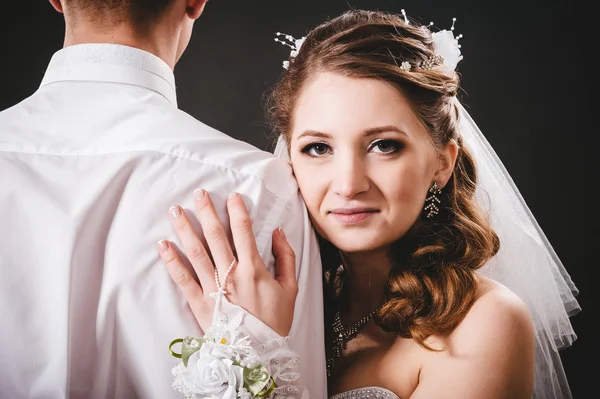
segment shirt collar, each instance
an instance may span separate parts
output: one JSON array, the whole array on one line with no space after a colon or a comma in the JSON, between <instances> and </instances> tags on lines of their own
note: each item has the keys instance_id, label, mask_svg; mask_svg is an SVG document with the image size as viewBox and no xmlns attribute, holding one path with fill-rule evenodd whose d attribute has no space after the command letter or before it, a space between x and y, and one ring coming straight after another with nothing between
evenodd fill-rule
<instances>
[{"instance_id":1,"label":"shirt collar","mask_svg":"<svg viewBox=\"0 0 600 399\"><path fill-rule=\"evenodd\" d=\"M139 49L122 45L112 44L98 44L82 44L65 47L54 54L51 60L41 83L41 87L57 82L66 81L91 81L130 84L143 87L161 94L173 105L177 106L174 75L171 69L165 62L155 55Z\"/></svg>"}]
</instances>

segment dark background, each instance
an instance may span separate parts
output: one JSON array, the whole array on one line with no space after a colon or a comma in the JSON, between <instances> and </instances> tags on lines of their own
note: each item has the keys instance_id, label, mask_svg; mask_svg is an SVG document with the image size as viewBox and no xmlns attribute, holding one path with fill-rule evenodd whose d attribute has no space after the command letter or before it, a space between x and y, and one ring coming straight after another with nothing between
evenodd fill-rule
<instances>
[{"instance_id":1,"label":"dark background","mask_svg":"<svg viewBox=\"0 0 600 399\"><path fill-rule=\"evenodd\" d=\"M433 20L438 28L450 28L452 16L458 18L455 32L465 35L461 41L464 58L457 66L462 78L461 99L504 163L547 236L581 292L578 298L584 310L571 320L579 337L572 347L561 353L575 399L599 397L594 379L599 351L597 303L594 278L598 264L595 248L598 240L598 197L594 195L598 181L597 111L595 61L599 48L595 34L597 15L582 2L528 0L499 2L435 0L428 1L292 0L211 0L198 23L190 46L175 70L180 108L206 123L235 137L267 150L269 130L264 121L263 96L282 71L281 63L290 51L273 41L275 31L281 31L300 37L310 28L352 7L396 11L405 8L410 16L426 24ZM51 55L62 46L64 22L46 0L26 1L4 0L0 6L0 36L2 41L0 69L0 111L14 104L36 91Z\"/></svg>"}]
</instances>

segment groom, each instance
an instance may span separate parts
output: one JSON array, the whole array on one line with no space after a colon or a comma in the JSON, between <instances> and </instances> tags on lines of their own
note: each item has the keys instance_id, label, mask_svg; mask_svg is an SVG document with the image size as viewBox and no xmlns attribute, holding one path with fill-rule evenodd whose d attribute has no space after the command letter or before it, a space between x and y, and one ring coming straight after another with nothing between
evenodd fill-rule
<instances>
[{"instance_id":1,"label":"groom","mask_svg":"<svg viewBox=\"0 0 600 399\"><path fill-rule=\"evenodd\" d=\"M273 156L215 130L178 110L173 69L189 42L193 26L205 8L206 0L49 0L56 10L64 14L66 26L64 47L53 56L38 90L26 100L0 113L0 312L0 398L176 398L170 369L179 361L171 357L167 348L171 339L201 333L184 299L158 259L156 242L172 232L167 211L176 202L192 210L192 193L197 187L209 191L223 220L225 213L225 199L232 190L242 194L249 208L260 253L272 272L271 232L281 225L297 255L297 275L300 287L292 332L292 348L301 356L303 377L313 398L326 398L320 258L316 240L289 166Z\"/></svg>"}]
</instances>

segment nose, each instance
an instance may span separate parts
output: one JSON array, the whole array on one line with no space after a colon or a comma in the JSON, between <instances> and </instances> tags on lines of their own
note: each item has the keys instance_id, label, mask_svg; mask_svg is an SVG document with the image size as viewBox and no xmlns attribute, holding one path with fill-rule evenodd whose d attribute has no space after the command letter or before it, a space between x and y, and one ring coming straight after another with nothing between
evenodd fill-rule
<instances>
[{"instance_id":1,"label":"nose","mask_svg":"<svg viewBox=\"0 0 600 399\"><path fill-rule=\"evenodd\" d=\"M335 194L347 199L352 198L358 194L368 191L370 186L367 170L364 160L360 157L354 154L349 154L338 157L335 167L334 175L332 181L332 189Z\"/></svg>"}]
</instances>

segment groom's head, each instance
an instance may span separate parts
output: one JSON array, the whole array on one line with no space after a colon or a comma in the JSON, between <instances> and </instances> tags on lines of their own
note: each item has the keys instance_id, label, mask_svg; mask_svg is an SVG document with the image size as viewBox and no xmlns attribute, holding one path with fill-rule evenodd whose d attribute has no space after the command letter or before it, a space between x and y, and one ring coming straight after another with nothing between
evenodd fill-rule
<instances>
[{"instance_id":1,"label":"groom's head","mask_svg":"<svg viewBox=\"0 0 600 399\"><path fill-rule=\"evenodd\" d=\"M167 42L175 53L175 60L179 59L189 42L194 22L201 15L207 0L50 0L53 6L66 17L67 41L70 35L79 35L73 42L90 42L102 40L101 36L121 36L126 45L128 41L145 41L162 42L163 47Z\"/></svg>"}]
</instances>

